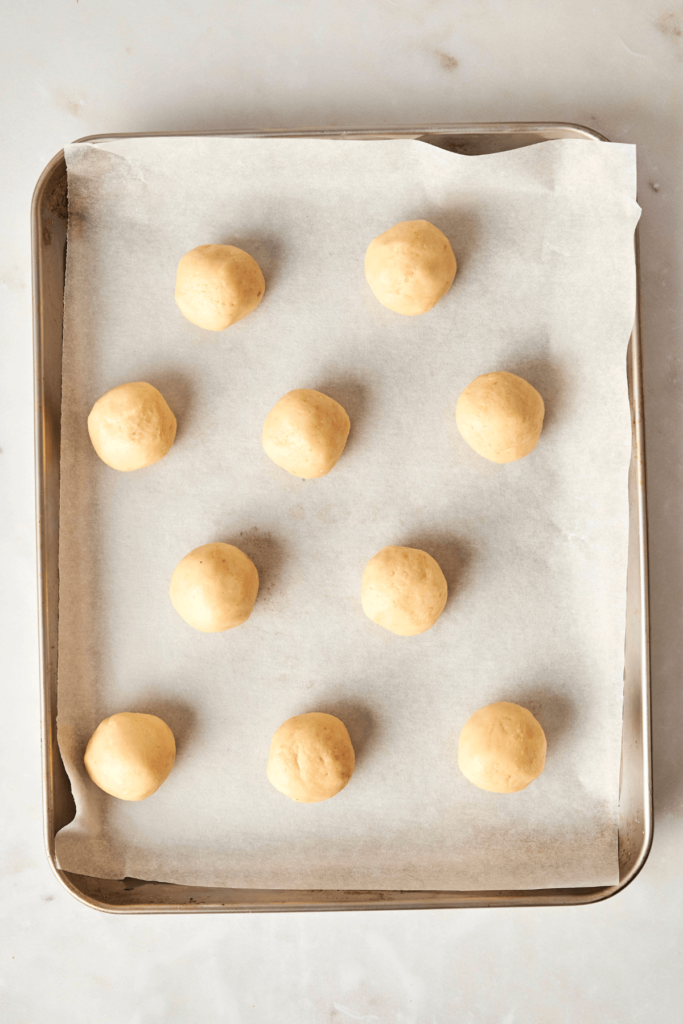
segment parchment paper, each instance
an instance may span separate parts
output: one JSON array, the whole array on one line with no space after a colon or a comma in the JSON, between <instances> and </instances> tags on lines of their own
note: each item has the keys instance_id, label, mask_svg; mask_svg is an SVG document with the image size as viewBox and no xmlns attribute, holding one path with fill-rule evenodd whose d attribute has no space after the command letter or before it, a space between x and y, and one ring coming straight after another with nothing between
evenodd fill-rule
<instances>
[{"instance_id":1,"label":"parchment paper","mask_svg":"<svg viewBox=\"0 0 683 1024\"><path fill-rule=\"evenodd\" d=\"M145 139L68 146L69 211L62 415L59 656L59 742L75 794L77 818L56 837L60 866L85 874L243 887L453 889L595 885L616 882L630 437L625 358L634 312L635 148L567 140L472 159L416 141ZM460 267L452 291L432 312L414 319L393 314L376 302L363 277L368 241L399 220L421 217L431 220L449 236ZM456 769L457 735L471 712L498 699L519 702L536 714L549 738L545 773L520 795L502 796L476 790ZM123 709L158 713L178 737L178 761L169 779L151 799L130 804L106 796L88 780L81 762L86 742L101 718ZM323 804L300 805L275 792L264 775L271 735L286 718L310 710L330 711L346 722L357 752L357 770L344 793ZM456 432L453 409L460 391L478 374L502 368L523 375L546 400L547 422L535 453L519 462L499 467L475 455ZM235 543L252 557L262 578L259 596L249 623L223 634L201 635L181 621L167 598L171 571L188 550L215 539ZM222 334L201 331L183 319L172 298L177 261L190 247L207 242L233 243L251 252L264 270L267 294L256 312ZM434 629L416 638L398 638L365 619L359 599L366 561L388 543L422 547L439 560L451 590L446 610ZM179 419L177 442L162 463L134 473L116 473L98 460L87 437L86 417L95 400L114 385L141 379L160 388ZM259 445L263 419L279 397L297 386L320 389L344 404L353 422L347 449L331 475L316 481L296 480L270 462Z\"/></svg>"}]
</instances>

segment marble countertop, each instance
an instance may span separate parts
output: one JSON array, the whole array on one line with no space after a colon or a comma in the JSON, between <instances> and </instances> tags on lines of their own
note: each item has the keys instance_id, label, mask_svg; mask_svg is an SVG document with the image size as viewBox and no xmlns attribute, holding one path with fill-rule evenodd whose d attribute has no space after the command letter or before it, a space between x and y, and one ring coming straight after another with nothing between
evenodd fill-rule
<instances>
[{"instance_id":1,"label":"marble countertop","mask_svg":"<svg viewBox=\"0 0 683 1024\"><path fill-rule=\"evenodd\" d=\"M43 0L37 5L4 4L0 82L2 245L0 252L0 291L3 370L0 376L0 565L0 681L3 713L0 722L0 1013L7 1024L40 1021L98 1024L339 1024L362 1021L374 1024L607 1024L671 1024L680 1020L683 997L683 880L680 867L683 836L683 715L681 602L683 591L683 403L680 398L683 304L680 282L683 230L683 6L644 0L370 0L145 0L112 4L102 0ZM501 120L559 120L585 124L612 139L638 144L645 393L649 492L656 837L648 863L630 888L605 903L582 908L118 918L83 908L61 888L48 867L42 844L34 548L31 308L28 211L33 186L46 162L68 141L95 133L186 129L380 125Z\"/></svg>"}]
</instances>

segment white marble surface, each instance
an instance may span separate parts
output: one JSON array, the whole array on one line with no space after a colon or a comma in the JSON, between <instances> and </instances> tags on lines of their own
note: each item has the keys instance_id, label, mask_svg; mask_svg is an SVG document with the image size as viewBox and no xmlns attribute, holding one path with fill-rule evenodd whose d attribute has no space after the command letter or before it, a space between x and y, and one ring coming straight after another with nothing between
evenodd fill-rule
<instances>
[{"instance_id":1,"label":"white marble surface","mask_svg":"<svg viewBox=\"0 0 683 1024\"><path fill-rule=\"evenodd\" d=\"M1 216L0 533L0 680L2 691L0 762L0 1016L8 1024L38 1021L110 1024L309 1024L365 1021L380 1024L575 1024L673 1024L681 1019L683 780L683 717L681 601L683 594L683 408L680 396L683 308L681 289L683 73L683 6L658 0L309 0L139 0L39 0L31 5L4 0L0 48ZM33 531L32 394L28 209L32 188L45 163L67 141L96 132L331 124L346 125L521 119L577 121L639 146L643 306L651 536L656 836L651 858L635 884L611 901L588 908L122 919L98 914L79 905L59 887L49 869L42 849Z\"/></svg>"}]
</instances>

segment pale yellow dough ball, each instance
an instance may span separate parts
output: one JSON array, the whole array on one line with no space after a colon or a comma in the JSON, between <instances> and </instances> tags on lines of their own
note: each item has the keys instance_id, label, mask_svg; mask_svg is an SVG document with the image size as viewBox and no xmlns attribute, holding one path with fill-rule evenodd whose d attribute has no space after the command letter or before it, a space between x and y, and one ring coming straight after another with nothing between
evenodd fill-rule
<instances>
[{"instance_id":1,"label":"pale yellow dough ball","mask_svg":"<svg viewBox=\"0 0 683 1024\"><path fill-rule=\"evenodd\" d=\"M362 606L365 613L372 621L398 635L409 636L423 633L434 625L444 609L447 598L447 582L440 567L434 558L422 550L399 546L388 546L383 549L367 563L362 580Z\"/></svg>"},{"instance_id":2,"label":"pale yellow dough ball","mask_svg":"<svg viewBox=\"0 0 683 1024\"><path fill-rule=\"evenodd\" d=\"M523 458L535 448L541 433L545 411L543 399L533 386L524 379L509 372L500 371L481 375L469 384L460 395L456 408L456 424L465 441L479 454L495 463L506 463Z\"/></svg>"},{"instance_id":3,"label":"pale yellow dough ball","mask_svg":"<svg viewBox=\"0 0 683 1024\"><path fill-rule=\"evenodd\" d=\"M189 321L202 328L214 331L221 331L245 317L257 307L265 293L265 281L259 265L248 253L232 245L211 244L199 246L184 255L178 264L175 293L175 300L181 312Z\"/></svg>"},{"instance_id":4,"label":"pale yellow dough ball","mask_svg":"<svg viewBox=\"0 0 683 1024\"><path fill-rule=\"evenodd\" d=\"M97 454L108 466L121 471L131 471L152 465L164 457L170 449L175 439L177 425L175 416L159 391L150 384L143 382L133 382L116 387L105 394L94 405L88 417L87 425L91 441Z\"/></svg>"},{"instance_id":5,"label":"pale yellow dough ball","mask_svg":"<svg viewBox=\"0 0 683 1024\"><path fill-rule=\"evenodd\" d=\"M201 632L220 632L236 627L245 622L251 614L259 586L258 572L252 561L237 547L222 542L215 542L198 547L185 556L176 567L172 575L169 593L173 606L180 616L191 626Z\"/></svg>"},{"instance_id":6,"label":"pale yellow dough ball","mask_svg":"<svg viewBox=\"0 0 683 1024\"><path fill-rule=\"evenodd\" d=\"M308 389L297 389L290 392L278 401L265 420L262 435L263 448L271 460L290 473L301 478L309 479L323 476L330 472L343 452L350 429L350 420L344 408L333 399L317 391Z\"/></svg>"},{"instance_id":7,"label":"pale yellow dough ball","mask_svg":"<svg viewBox=\"0 0 683 1024\"><path fill-rule=\"evenodd\" d=\"M295 801L307 803L323 801L336 795L347 785L353 773L355 765L355 754L347 729L339 719L329 714L318 712L311 712L290 718L282 724L273 736L267 767L268 779L277 790Z\"/></svg>"},{"instance_id":8,"label":"pale yellow dough ball","mask_svg":"<svg viewBox=\"0 0 683 1024\"><path fill-rule=\"evenodd\" d=\"M411 316L427 312L449 291L456 273L457 265L449 240L437 227L425 220L402 221L373 240L367 250L365 260L366 279L376 298L386 307L400 314Z\"/></svg>"},{"instance_id":9,"label":"pale yellow dough ball","mask_svg":"<svg viewBox=\"0 0 683 1024\"><path fill-rule=\"evenodd\" d=\"M122 800L135 801L144 800L155 792L167 778L174 764L176 750L174 736L168 725L158 717L150 714L123 712L114 715L102 721L88 742L84 758L85 767L92 781L103 791Z\"/></svg>"},{"instance_id":10,"label":"pale yellow dough ball","mask_svg":"<svg viewBox=\"0 0 683 1024\"><path fill-rule=\"evenodd\" d=\"M469 781L481 789L498 793L512 793L525 789L544 769L546 750L546 739L543 729L530 711L514 703L498 702L482 708L473 714L462 729L459 740L458 761L460 769Z\"/></svg>"}]
</instances>

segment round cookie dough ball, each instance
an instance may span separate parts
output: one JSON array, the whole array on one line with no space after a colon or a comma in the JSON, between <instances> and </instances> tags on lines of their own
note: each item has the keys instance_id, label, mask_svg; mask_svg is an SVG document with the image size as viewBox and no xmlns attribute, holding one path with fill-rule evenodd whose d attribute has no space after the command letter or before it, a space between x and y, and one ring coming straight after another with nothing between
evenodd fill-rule
<instances>
[{"instance_id":1,"label":"round cookie dough ball","mask_svg":"<svg viewBox=\"0 0 683 1024\"><path fill-rule=\"evenodd\" d=\"M379 302L395 312L410 316L421 314L431 309L449 290L456 274L457 264L448 238L426 219L400 222L373 240L366 251L365 272L367 281Z\"/></svg>"},{"instance_id":2,"label":"round cookie dough ball","mask_svg":"<svg viewBox=\"0 0 683 1024\"><path fill-rule=\"evenodd\" d=\"M527 455L535 448L541 432L544 416L544 403L541 396L532 385L522 378L508 372L500 371L480 375L462 391L456 407L456 424L465 441L479 454L495 463L506 463L520 459Z\"/></svg>"},{"instance_id":3,"label":"round cookie dough ball","mask_svg":"<svg viewBox=\"0 0 683 1024\"><path fill-rule=\"evenodd\" d=\"M282 724L273 736L267 767L268 779L277 790L295 801L307 803L323 801L336 795L347 785L353 773L355 765L355 754L347 729L339 719L329 714L317 712L311 712L290 718Z\"/></svg>"},{"instance_id":4,"label":"round cookie dough ball","mask_svg":"<svg viewBox=\"0 0 683 1024\"><path fill-rule=\"evenodd\" d=\"M236 547L225 543L215 542L198 547L185 556L176 567L172 575L169 593L174 608L185 621L196 630L208 633L228 630L245 622L251 614L259 586L258 572L249 557Z\"/></svg>"},{"instance_id":5,"label":"round cookie dough ball","mask_svg":"<svg viewBox=\"0 0 683 1024\"><path fill-rule=\"evenodd\" d=\"M173 767L176 750L174 736L168 725L155 715L125 712L116 714L102 721L89 740L84 757L85 767L92 781L105 792L120 799L131 801L144 800L155 792L165 780Z\"/></svg>"},{"instance_id":6,"label":"round cookie dough ball","mask_svg":"<svg viewBox=\"0 0 683 1024\"><path fill-rule=\"evenodd\" d=\"M202 328L214 331L221 331L245 317L257 307L265 293L265 281L259 265L248 253L232 245L211 244L198 246L183 256L178 265L175 293L175 300L182 313L189 321Z\"/></svg>"},{"instance_id":7,"label":"round cookie dough ball","mask_svg":"<svg viewBox=\"0 0 683 1024\"><path fill-rule=\"evenodd\" d=\"M350 429L350 420L344 408L333 399L317 391L308 389L297 389L290 392L278 401L265 420L262 436L263 448L272 461L295 476L308 479L321 477L330 472L343 452Z\"/></svg>"},{"instance_id":8,"label":"round cookie dough ball","mask_svg":"<svg viewBox=\"0 0 683 1024\"><path fill-rule=\"evenodd\" d=\"M364 571L362 583L362 606L365 614L377 624L399 635L410 636L423 633L434 625L444 609L447 598L447 582L440 567L434 558L422 550L399 546L388 546L383 549L368 562Z\"/></svg>"},{"instance_id":9,"label":"round cookie dough ball","mask_svg":"<svg viewBox=\"0 0 683 1024\"><path fill-rule=\"evenodd\" d=\"M156 388L146 382L133 382L116 387L105 394L94 405L88 417L87 425L91 441L99 457L109 466L120 471L131 471L152 465L164 457L172 446L176 433L176 418L161 394Z\"/></svg>"},{"instance_id":10,"label":"round cookie dough ball","mask_svg":"<svg viewBox=\"0 0 683 1024\"><path fill-rule=\"evenodd\" d=\"M543 771L546 753L546 739L542 728L534 716L526 709L511 702L498 702L484 707L473 714L462 729L459 740L458 765L468 780L481 789L491 792L510 793L523 790Z\"/></svg>"}]
</instances>

